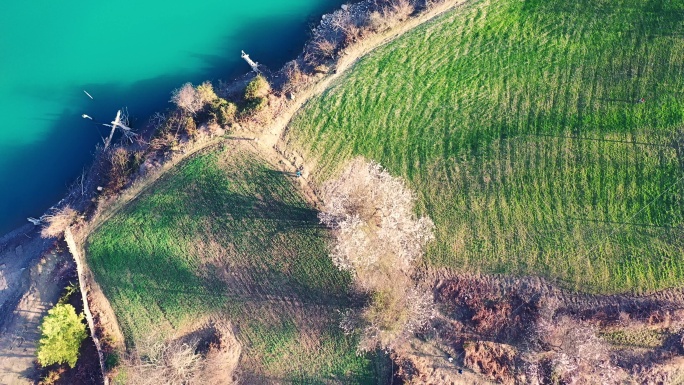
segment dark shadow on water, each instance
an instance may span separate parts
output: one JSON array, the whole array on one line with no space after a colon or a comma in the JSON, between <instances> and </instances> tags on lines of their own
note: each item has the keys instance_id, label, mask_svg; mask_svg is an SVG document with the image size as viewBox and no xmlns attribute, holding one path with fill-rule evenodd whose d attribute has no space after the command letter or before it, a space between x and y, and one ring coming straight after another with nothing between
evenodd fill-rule
<instances>
[{"instance_id":1,"label":"dark shadow on water","mask_svg":"<svg viewBox=\"0 0 684 385\"><path fill-rule=\"evenodd\" d=\"M0 235L25 223L28 216L38 217L63 197L68 187L91 162L95 146L106 132L104 127L99 128L80 116L85 113L102 122L109 122L120 107L127 107L133 128L143 126L154 112L164 110L171 106L168 102L171 90L188 81L196 84L205 80L230 80L250 70L240 57L240 50L244 49L257 61L274 70L278 68L287 61L295 58L309 36L310 25L320 20L320 16L339 7L345 1L339 0L326 0L311 9L311 17L295 19L291 16L273 16L245 22L245 26L226 36L224 55L188 54L202 59L206 65L203 69L195 72L180 71L128 84L116 82L106 83L84 83L68 90L49 87L28 87L17 92L27 93L38 99L53 101L80 95L73 100L80 100L58 115L35 116L35 119L53 121L44 138L40 141L13 149L6 164L0 163L0 174L4 176L0 184ZM95 99L91 100L82 92L86 89Z\"/></svg>"}]
</instances>

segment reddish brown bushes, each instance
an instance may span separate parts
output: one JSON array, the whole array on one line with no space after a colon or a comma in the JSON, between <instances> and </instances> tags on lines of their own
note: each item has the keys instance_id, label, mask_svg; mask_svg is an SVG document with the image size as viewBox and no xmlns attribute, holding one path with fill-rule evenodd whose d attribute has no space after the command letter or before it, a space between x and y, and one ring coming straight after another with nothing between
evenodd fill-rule
<instances>
[{"instance_id":1,"label":"reddish brown bushes","mask_svg":"<svg viewBox=\"0 0 684 385\"><path fill-rule=\"evenodd\" d=\"M464 344L464 365L477 373L482 374L502 384L516 384L514 369L517 352L512 346L493 342L477 341Z\"/></svg>"}]
</instances>

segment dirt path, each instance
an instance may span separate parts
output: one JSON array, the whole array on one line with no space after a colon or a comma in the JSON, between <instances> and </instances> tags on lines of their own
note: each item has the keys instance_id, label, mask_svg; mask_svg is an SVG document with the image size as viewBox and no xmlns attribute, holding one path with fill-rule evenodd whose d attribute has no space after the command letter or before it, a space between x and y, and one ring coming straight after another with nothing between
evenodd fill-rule
<instances>
[{"instance_id":1,"label":"dirt path","mask_svg":"<svg viewBox=\"0 0 684 385\"><path fill-rule=\"evenodd\" d=\"M67 254L56 252L45 253L55 242L51 240L43 240L34 226L27 225L10 235L0 238L0 384L31 384L37 374L34 368L35 353L39 334L38 327L41 319L58 298L65 284L63 274L68 265L73 263ZM277 145L282 138L291 119L308 100L321 94L336 81L361 58L376 48L393 40L407 31L463 3L466 0L448 0L429 11L400 25L388 32L372 36L353 46L346 49L336 65L335 72L316 80L314 85L297 95L296 100L288 101L276 120L259 134L253 144L264 157L285 170L295 167L277 151ZM142 193L167 171L184 159L196 152L219 141L214 139L201 144L176 157L144 180L136 184L114 202L99 213L89 227L81 232L82 237L90 233L100 224ZM314 204L319 203L316 194L305 178L298 178L307 200ZM279 297L277 301L284 301L291 305L288 299Z\"/></svg>"},{"instance_id":2,"label":"dirt path","mask_svg":"<svg viewBox=\"0 0 684 385\"><path fill-rule=\"evenodd\" d=\"M66 253L54 249L46 254L43 253L53 242L42 239L35 231L30 240L16 245L12 243L8 244L0 255L0 263L3 267L0 273L5 272L0 283L4 285L0 294L2 305L0 316L0 385L21 384L32 384L37 374L34 368L34 363L39 336L39 325L42 318L58 299L69 275L68 271L73 270L71 259Z\"/></svg>"},{"instance_id":3,"label":"dirt path","mask_svg":"<svg viewBox=\"0 0 684 385\"><path fill-rule=\"evenodd\" d=\"M317 208L320 202L313 187L309 184L307 178L309 169L303 159L297 159L295 164L282 153L288 153L283 139L286 133L287 128L295 114L311 99L321 94L337 81L362 58L373 50L394 40L409 31L465 3L468 0L447 0L428 11L408 20L386 32L367 37L358 43L344 49L342 56L337 61L334 72L316 80L314 85L296 94L296 99L287 103L272 123L256 136L255 143L261 155L275 164L282 164L284 171L290 171L302 166L302 177L298 178L303 192L307 200Z\"/></svg>"},{"instance_id":4,"label":"dirt path","mask_svg":"<svg viewBox=\"0 0 684 385\"><path fill-rule=\"evenodd\" d=\"M279 116L257 139L263 147L272 148L277 145L295 113L311 99L321 94L340 78L355 64L362 58L373 50L394 40L410 30L436 17L465 3L468 0L448 0L426 12L405 22L386 32L370 36L353 45L346 48L336 64L334 73L328 75L316 82L314 86L296 95L296 100L290 102L286 108Z\"/></svg>"}]
</instances>

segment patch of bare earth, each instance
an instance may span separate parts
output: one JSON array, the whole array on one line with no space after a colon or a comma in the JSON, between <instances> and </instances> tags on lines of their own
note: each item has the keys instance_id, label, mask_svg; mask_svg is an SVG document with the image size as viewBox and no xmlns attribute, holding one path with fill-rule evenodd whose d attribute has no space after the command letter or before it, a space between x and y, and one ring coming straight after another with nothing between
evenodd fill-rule
<instances>
[{"instance_id":1,"label":"patch of bare earth","mask_svg":"<svg viewBox=\"0 0 684 385\"><path fill-rule=\"evenodd\" d=\"M675 384L684 382L684 289L673 289L642 296L618 295L592 295L569 292L558 288L539 278L522 278L441 274L434 281L434 294L439 314L417 339L395 353L395 362L399 365L402 378L411 384L446 383L476 383L472 376L477 375L480 379L506 384L544 384L553 380L561 384L579 383L626 384Z\"/></svg>"},{"instance_id":2,"label":"patch of bare earth","mask_svg":"<svg viewBox=\"0 0 684 385\"><path fill-rule=\"evenodd\" d=\"M37 231L31 229L26 234L22 233L0 246L0 384L31 384L37 375L34 364L38 340L40 336L38 328L42 318L57 300L63 288L71 267L63 254L56 250L47 252L54 242L42 239Z\"/></svg>"},{"instance_id":3,"label":"patch of bare earth","mask_svg":"<svg viewBox=\"0 0 684 385\"><path fill-rule=\"evenodd\" d=\"M38 377L35 361L38 342L40 335L39 326L43 317L56 302L70 279L74 279L74 267L70 257L62 248L51 246L55 242L41 239L37 232L32 232L29 238L23 239L17 244L5 245L0 257L0 384L32 384ZM51 247L50 251L45 250Z\"/></svg>"}]
</instances>

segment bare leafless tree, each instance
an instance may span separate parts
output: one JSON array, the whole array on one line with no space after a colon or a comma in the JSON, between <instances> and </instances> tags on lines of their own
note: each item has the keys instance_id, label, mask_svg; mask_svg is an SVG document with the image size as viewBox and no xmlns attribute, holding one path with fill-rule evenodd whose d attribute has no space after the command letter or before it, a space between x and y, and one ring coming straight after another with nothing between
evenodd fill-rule
<instances>
[{"instance_id":1,"label":"bare leafless tree","mask_svg":"<svg viewBox=\"0 0 684 385\"><path fill-rule=\"evenodd\" d=\"M191 83L187 83L172 92L171 102L177 105L180 109L189 114L194 115L200 111L208 104L217 99L217 96L213 89L213 87L210 82L205 82L197 87L194 87Z\"/></svg>"},{"instance_id":2,"label":"bare leafless tree","mask_svg":"<svg viewBox=\"0 0 684 385\"><path fill-rule=\"evenodd\" d=\"M293 92L298 91L301 87L306 81L306 75L302 71L299 65L297 60L292 60L283 66L283 71L286 78L286 82L283 86L283 92Z\"/></svg>"},{"instance_id":3,"label":"bare leafless tree","mask_svg":"<svg viewBox=\"0 0 684 385\"><path fill-rule=\"evenodd\" d=\"M322 58L327 59L333 58L335 54L337 48L337 44L335 44L332 40L328 38L320 37L313 42L313 47L316 54Z\"/></svg>"},{"instance_id":4,"label":"bare leafless tree","mask_svg":"<svg viewBox=\"0 0 684 385\"><path fill-rule=\"evenodd\" d=\"M331 24L333 28L340 32L344 38L344 44L347 46L356 42L360 39L362 30L355 19L349 11L335 12L332 16Z\"/></svg>"},{"instance_id":5,"label":"bare leafless tree","mask_svg":"<svg viewBox=\"0 0 684 385\"><path fill-rule=\"evenodd\" d=\"M433 223L428 217L418 218L414 212L415 197L400 178L393 177L377 163L356 158L339 177L324 184L322 188L324 207L319 217L323 223L332 228L335 235L335 243L331 253L334 264L340 269L349 271L353 274L357 289L370 294L371 300L363 311L357 314L348 314L341 326L347 330L352 323L362 334L359 350L366 351L376 347L391 348L422 325L432 314L432 297L418 290L410 277L413 270L413 262L421 256L428 241L432 239ZM348 316L357 317L353 323Z\"/></svg>"},{"instance_id":6,"label":"bare leafless tree","mask_svg":"<svg viewBox=\"0 0 684 385\"><path fill-rule=\"evenodd\" d=\"M197 96L195 88L193 87L191 83L186 83L178 89L174 90L172 94L171 102L175 104L182 110L188 112L186 113L194 114L199 111L203 107L200 100Z\"/></svg>"},{"instance_id":7,"label":"bare leafless tree","mask_svg":"<svg viewBox=\"0 0 684 385\"><path fill-rule=\"evenodd\" d=\"M422 255L427 244L433 237L433 222L427 217L417 218L414 212L415 195L408 189L400 178L393 177L377 163L356 158L338 178L324 184L322 190L325 203L320 218L323 223L335 229L337 241L331 255L336 265L341 269L354 271L381 263L388 263L405 271L410 271L412 262Z\"/></svg>"},{"instance_id":8,"label":"bare leafless tree","mask_svg":"<svg viewBox=\"0 0 684 385\"><path fill-rule=\"evenodd\" d=\"M403 21L409 18L409 16L413 13L415 9L413 5L409 0L391 0L389 7L389 11L393 16L393 17L400 21Z\"/></svg>"}]
</instances>

